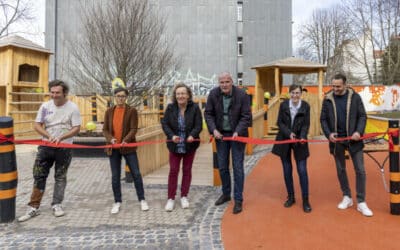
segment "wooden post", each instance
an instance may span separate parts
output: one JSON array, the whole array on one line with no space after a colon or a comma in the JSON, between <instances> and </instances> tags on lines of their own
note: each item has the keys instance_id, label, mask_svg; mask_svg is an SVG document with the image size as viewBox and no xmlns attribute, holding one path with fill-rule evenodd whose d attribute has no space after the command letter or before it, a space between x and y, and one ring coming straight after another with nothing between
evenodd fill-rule
<instances>
[{"instance_id":1,"label":"wooden post","mask_svg":"<svg viewBox=\"0 0 400 250\"><path fill-rule=\"evenodd\" d=\"M16 205L16 196L18 180L17 168L15 150L15 146L13 142L7 141L6 142L5 138L13 138L13 119L10 117L0 117L0 137L3 137L3 139L0 138L0 222L3 223L11 222L15 219Z\"/></svg>"},{"instance_id":2,"label":"wooden post","mask_svg":"<svg viewBox=\"0 0 400 250\"><path fill-rule=\"evenodd\" d=\"M279 97L280 95L281 90L280 89L280 72L279 67L276 67L274 73L275 89L275 95Z\"/></svg>"},{"instance_id":3,"label":"wooden post","mask_svg":"<svg viewBox=\"0 0 400 250\"><path fill-rule=\"evenodd\" d=\"M323 98L323 71L321 68L318 73L318 97L321 102Z\"/></svg>"},{"instance_id":4,"label":"wooden post","mask_svg":"<svg viewBox=\"0 0 400 250\"><path fill-rule=\"evenodd\" d=\"M96 102L97 100L96 93L93 93L93 96L91 96L92 112L92 120L93 122L97 122L97 102Z\"/></svg>"},{"instance_id":5,"label":"wooden post","mask_svg":"<svg viewBox=\"0 0 400 250\"><path fill-rule=\"evenodd\" d=\"M215 138L212 142L213 158L213 185L216 186L221 186L221 179L220 177L218 165L217 152Z\"/></svg>"},{"instance_id":6,"label":"wooden post","mask_svg":"<svg viewBox=\"0 0 400 250\"><path fill-rule=\"evenodd\" d=\"M400 179L399 156L399 120L389 120L389 126L388 133L395 132L393 135L391 135L393 146L389 145L389 155L390 177L390 210L391 214L396 215L400 215Z\"/></svg>"}]
</instances>

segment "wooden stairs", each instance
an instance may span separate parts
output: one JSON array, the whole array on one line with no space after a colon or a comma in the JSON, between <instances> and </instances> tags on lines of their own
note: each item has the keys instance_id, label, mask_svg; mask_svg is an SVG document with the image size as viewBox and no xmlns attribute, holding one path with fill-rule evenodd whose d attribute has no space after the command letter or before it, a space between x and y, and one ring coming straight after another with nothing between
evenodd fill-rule
<instances>
[{"instance_id":1,"label":"wooden stairs","mask_svg":"<svg viewBox=\"0 0 400 250\"><path fill-rule=\"evenodd\" d=\"M272 125L268 127L268 134L264 136L264 139L270 140L274 140L279 131L279 129L276 125Z\"/></svg>"}]
</instances>

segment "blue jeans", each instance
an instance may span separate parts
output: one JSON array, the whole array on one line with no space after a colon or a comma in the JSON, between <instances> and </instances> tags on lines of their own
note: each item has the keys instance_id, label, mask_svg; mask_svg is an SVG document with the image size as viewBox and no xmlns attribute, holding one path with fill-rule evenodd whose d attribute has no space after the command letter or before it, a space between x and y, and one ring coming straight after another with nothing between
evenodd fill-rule
<instances>
[{"instance_id":1,"label":"blue jeans","mask_svg":"<svg viewBox=\"0 0 400 250\"><path fill-rule=\"evenodd\" d=\"M122 202L121 185L121 160L123 155L133 177L134 184L136 191L138 200L140 201L145 199L144 195L144 191L142 177L139 168L137 153L135 152L124 155L121 154L119 149L113 149L111 155L109 156L112 176L112 188L114 196L114 202Z\"/></svg>"},{"instance_id":2,"label":"blue jeans","mask_svg":"<svg viewBox=\"0 0 400 250\"><path fill-rule=\"evenodd\" d=\"M222 182L222 190L223 194L227 196L231 196L231 180L229 168L229 161L230 151L232 151L233 172L234 178L234 200L242 202L243 200L244 173L244 156L245 144L240 142L228 141L216 140L217 154L217 159L219 171Z\"/></svg>"},{"instance_id":3,"label":"blue jeans","mask_svg":"<svg viewBox=\"0 0 400 250\"><path fill-rule=\"evenodd\" d=\"M289 151L288 155L285 157L281 157L281 159L283 167L284 178L287 191L288 195L294 195L293 179L292 168L291 151ZM302 160L298 160L296 161L297 171L299 178L302 194L303 198L304 197L309 195L308 186L307 161L306 159Z\"/></svg>"}]
</instances>

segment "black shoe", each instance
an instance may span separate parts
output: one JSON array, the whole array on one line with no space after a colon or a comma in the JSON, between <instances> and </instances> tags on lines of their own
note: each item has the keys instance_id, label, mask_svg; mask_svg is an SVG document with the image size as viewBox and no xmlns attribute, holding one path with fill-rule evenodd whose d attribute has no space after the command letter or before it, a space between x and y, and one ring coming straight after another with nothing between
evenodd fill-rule
<instances>
[{"instance_id":1,"label":"black shoe","mask_svg":"<svg viewBox=\"0 0 400 250\"><path fill-rule=\"evenodd\" d=\"M227 195L222 194L215 203L216 207L217 206L224 204L226 202L230 201L231 199L231 197L229 196L225 196Z\"/></svg>"},{"instance_id":2,"label":"black shoe","mask_svg":"<svg viewBox=\"0 0 400 250\"><path fill-rule=\"evenodd\" d=\"M292 206L295 202L295 198L294 195L289 194L286 201L285 200L284 207L288 207L287 208Z\"/></svg>"},{"instance_id":3,"label":"black shoe","mask_svg":"<svg viewBox=\"0 0 400 250\"><path fill-rule=\"evenodd\" d=\"M313 210L312 209L308 199L308 197L303 197L303 208L304 212L309 213Z\"/></svg>"},{"instance_id":4,"label":"black shoe","mask_svg":"<svg viewBox=\"0 0 400 250\"><path fill-rule=\"evenodd\" d=\"M235 203L233 209L233 214L237 214L241 212L242 210L242 202L240 201L235 201Z\"/></svg>"}]
</instances>

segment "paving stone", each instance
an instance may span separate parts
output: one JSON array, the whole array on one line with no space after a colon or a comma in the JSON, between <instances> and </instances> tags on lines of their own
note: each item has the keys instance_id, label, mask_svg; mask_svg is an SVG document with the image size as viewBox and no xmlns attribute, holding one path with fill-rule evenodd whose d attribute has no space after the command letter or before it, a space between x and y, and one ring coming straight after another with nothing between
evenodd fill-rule
<instances>
[{"instance_id":1,"label":"paving stone","mask_svg":"<svg viewBox=\"0 0 400 250\"><path fill-rule=\"evenodd\" d=\"M67 214L63 217L57 218L52 215L51 204L54 182L54 169L50 172L41 208L42 214L23 223L16 222L0 224L0 243L6 249L132 249L223 249L221 238L221 221L226 205L215 207L214 202L219 196L221 191L219 187L192 185L189 196L191 207L185 210L181 209L178 203L173 212L169 213L164 211L167 192L167 184L145 184L146 199L151 209L146 212L141 212L132 184L122 183L123 204L120 213L116 215L111 215L110 211L113 200L110 180L111 176L108 160L99 158L90 159L74 157L68 173L68 182L65 194L64 207ZM18 184L16 204L16 217L25 213L32 189L32 163L35 156L34 152L24 151L19 154L17 149L18 177ZM249 173L258 160L269 151L270 147L255 147L254 155L245 157L245 174Z\"/></svg>"}]
</instances>

